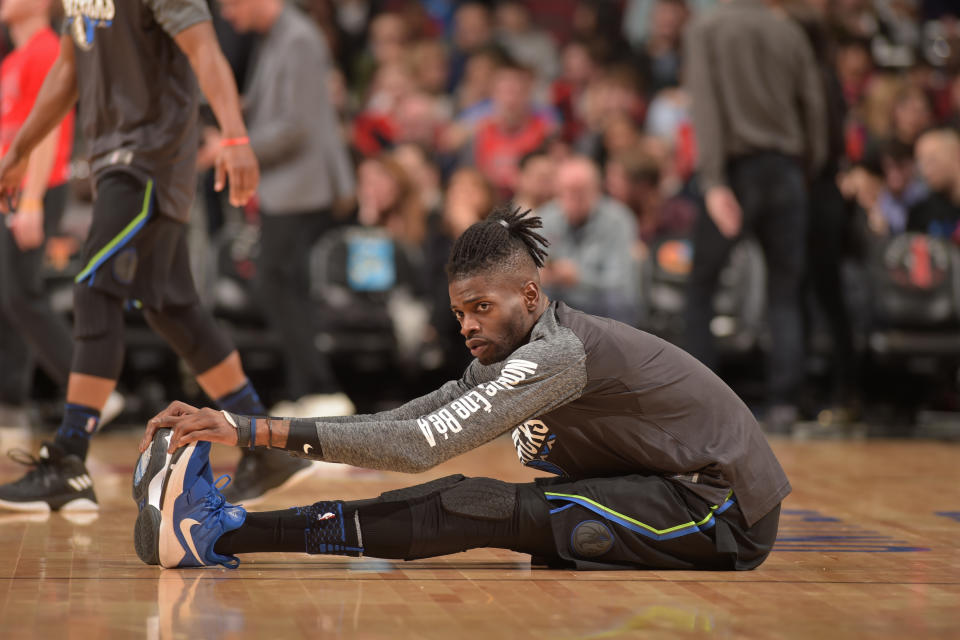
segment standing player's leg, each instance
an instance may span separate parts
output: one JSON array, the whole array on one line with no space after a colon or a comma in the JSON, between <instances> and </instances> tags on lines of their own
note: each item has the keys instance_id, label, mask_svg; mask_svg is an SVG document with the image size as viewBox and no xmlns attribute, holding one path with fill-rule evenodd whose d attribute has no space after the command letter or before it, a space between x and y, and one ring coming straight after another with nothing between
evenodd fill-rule
<instances>
[{"instance_id":1,"label":"standing player's leg","mask_svg":"<svg viewBox=\"0 0 960 640\"><path fill-rule=\"evenodd\" d=\"M21 456L21 460L35 467L18 481L0 487L0 506L20 510L44 510L97 508L92 481L84 465L90 439L99 425L102 411L115 386L123 364L124 344L123 306L134 292L138 273L157 258L159 245L153 183L123 170L106 172L97 179L97 198L94 204L93 219L83 251L85 266L76 277L74 287L74 350L67 383L67 400L62 421L53 441L44 443L37 457Z\"/></svg>"},{"instance_id":2,"label":"standing player's leg","mask_svg":"<svg viewBox=\"0 0 960 640\"><path fill-rule=\"evenodd\" d=\"M169 265L163 265L166 274L161 288L162 304L145 307L145 318L153 330L163 337L194 372L201 387L220 409L246 415L267 415L266 411L256 391L244 372L239 355L230 339L216 323L210 312L200 304L191 273L184 225L170 220L162 220L163 235L171 248ZM242 457L234 481L237 486L230 498L235 501L249 501L262 496L265 492L287 486L308 474L312 469L311 462L269 451L258 451L255 455ZM156 281L157 277L144 274L145 278ZM151 268L158 266L155 260Z\"/></svg>"}]
</instances>

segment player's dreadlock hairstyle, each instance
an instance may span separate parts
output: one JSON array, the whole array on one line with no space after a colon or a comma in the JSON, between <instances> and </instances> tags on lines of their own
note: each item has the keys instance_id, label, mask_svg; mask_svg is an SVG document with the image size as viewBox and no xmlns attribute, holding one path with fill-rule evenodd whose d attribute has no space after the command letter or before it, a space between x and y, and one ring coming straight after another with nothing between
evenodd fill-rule
<instances>
[{"instance_id":1,"label":"player's dreadlock hairstyle","mask_svg":"<svg viewBox=\"0 0 960 640\"><path fill-rule=\"evenodd\" d=\"M542 235L534 230L543 227L541 218L530 214L530 209L523 210L519 207L501 206L496 209L484 220L471 225L456 241L452 249L446 268L448 279L455 280L491 269L506 270L521 268L528 260L532 260L536 267L542 267L547 256L545 248L549 243Z\"/></svg>"}]
</instances>

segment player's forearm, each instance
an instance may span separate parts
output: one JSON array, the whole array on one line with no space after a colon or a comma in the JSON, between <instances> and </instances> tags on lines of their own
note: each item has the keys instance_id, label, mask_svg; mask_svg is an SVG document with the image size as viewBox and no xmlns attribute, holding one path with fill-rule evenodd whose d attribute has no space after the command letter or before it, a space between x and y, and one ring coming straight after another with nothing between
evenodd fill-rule
<instances>
[{"instance_id":1,"label":"player's forearm","mask_svg":"<svg viewBox=\"0 0 960 640\"><path fill-rule=\"evenodd\" d=\"M62 54L51 68L39 92L31 112L11 144L10 152L22 158L31 154L56 128L77 101L77 89L75 68L72 59L65 59Z\"/></svg>"},{"instance_id":2,"label":"player's forearm","mask_svg":"<svg viewBox=\"0 0 960 640\"><path fill-rule=\"evenodd\" d=\"M213 46L210 58L199 62L198 78L201 78L200 85L216 117L222 133L225 138L237 138L245 136L247 132L242 118L239 99L234 81L229 68L218 47Z\"/></svg>"},{"instance_id":3,"label":"player's forearm","mask_svg":"<svg viewBox=\"0 0 960 640\"><path fill-rule=\"evenodd\" d=\"M60 132L60 127L55 127L30 154L25 182L21 197L22 200L42 201L47 188L55 161Z\"/></svg>"},{"instance_id":4,"label":"player's forearm","mask_svg":"<svg viewBox=\"0 0 960 640\"><path fill-rule=\"evenodd\" d=\"M365 441L361 455L334 453L341 450L330 436L322 437L316 419L264 418L230 414L237 428L237 445L241 447L255 447L281 449L296 456L310 459L345 463L360 467L412 473L424 471L443 461L445 455L449 457L457 454L435 451L424 451L420 443L410 438L398 437L397 429L388 429L390 443L383 442L388 438L371 438L371 424L390 424L386 423L363 423L355 425L364 435L356 434ZM354 426L344 427L352 431ZM336 429L344 428L337 424Z\"/></svg>"},{"instance_id":5,"label":"player's forearm","mask_svg":"<svg viewBox=\"0 0 960 640\"><path fill-rule=\"evenodd\" d=\"M214 113L220 127L223 137L230 139L247 136L247 131L242 118L239 96L230 68L223 55L217 42L212 28L207 21L190 27L177 35L176 40L187 56L198 80L199 86L206 97Z\"/></svg>"}]
</instances>

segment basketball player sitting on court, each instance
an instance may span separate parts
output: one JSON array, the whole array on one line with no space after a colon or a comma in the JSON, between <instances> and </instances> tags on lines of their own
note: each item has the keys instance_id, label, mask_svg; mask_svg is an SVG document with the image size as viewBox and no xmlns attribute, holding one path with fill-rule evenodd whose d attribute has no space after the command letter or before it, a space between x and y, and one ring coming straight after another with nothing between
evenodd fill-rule
<instances>
[{"instance_id":1,"label":"basketball player sitting on court","mask_svg":"<svg viewBox=\"0 0 960 640\"><path fill-rule=\"evenodd\" d=\"M136 523L135 543L140 559L167 567L238 566L237 554L268 551L416 559L490 546L531 554L535 564L581 568L753 569L767 557L776 537L781 500L790 492L790 484L748 408L716 375L681 349L642 331L546 300L537 273L546 255L538 217L501 210L470 227L455 243L447 266L451 307L474 359L461 378L393 410L370 415L303 419L260 418L191 407L177 401L148 423L134 477L134 493L149 498ZM382 470L419 473L511 431L521 463L558 476L520 484L455 475L358 501L326 501L279 511L254 513L225 502L213 479L208 456L211 442L248 447L283 449L300 456Z\"/></svg>"}]
</instances>

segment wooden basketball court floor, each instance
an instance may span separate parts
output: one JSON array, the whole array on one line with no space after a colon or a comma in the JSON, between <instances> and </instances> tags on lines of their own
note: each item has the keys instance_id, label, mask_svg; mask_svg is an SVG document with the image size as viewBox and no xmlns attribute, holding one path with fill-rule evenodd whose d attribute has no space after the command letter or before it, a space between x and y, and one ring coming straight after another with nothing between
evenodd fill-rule
<instances>
[{"instance_id":1,"label":"wooden basketball court floor","mask_svg":"<svg viewBox=\"0 0 960 640\"><path fill-rule=\"evenodd\" d=\"M765 564L751 573L646 571L582 572L531 569L526 556L498 550L476 550L453 556L409 562L282 554L246 555L239 570L163 570L139 563L130 538L136 511L128 490L135 457L135 431L108 431L94 440L90 463L102 509L95 516L0 514L0 638L149 638L292 638L305 637L465 639L535 638L566 639L707 637L745 638L960 638L960 445L928 441L772 441L795 490L785 503L777 547ZM260 508L280 508L328 498L358 498L454 472L525 482L534 476L519 465L508 440L501 439L420 476L322 468L311 479ZM215 450L214 466L229 471L235 452L225 448ZM16 478L22 469L5 458L0 464L0 482ZM7 450L17 438L5 431L0 447Z\"/></svg>"}]
</instances>

